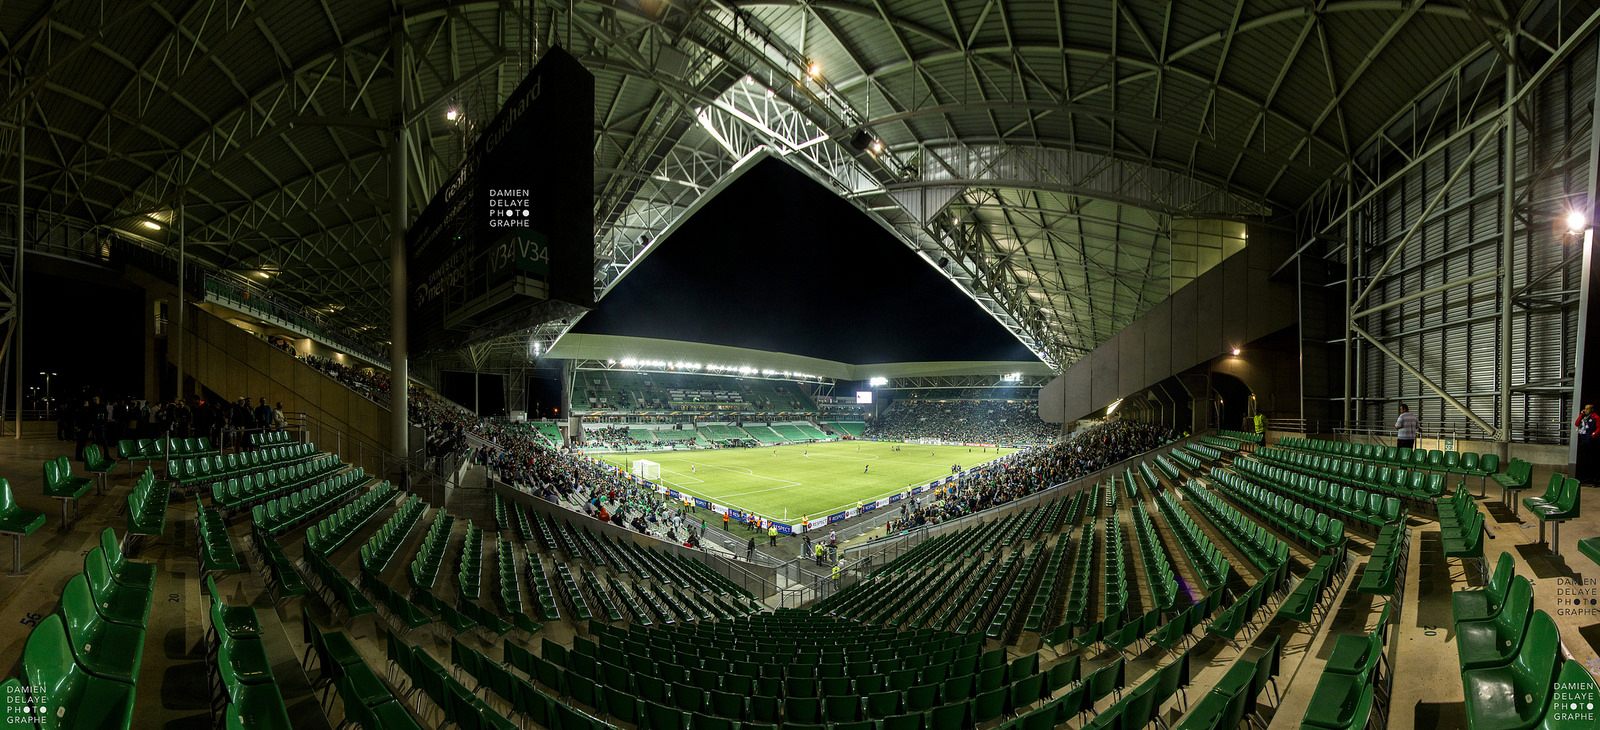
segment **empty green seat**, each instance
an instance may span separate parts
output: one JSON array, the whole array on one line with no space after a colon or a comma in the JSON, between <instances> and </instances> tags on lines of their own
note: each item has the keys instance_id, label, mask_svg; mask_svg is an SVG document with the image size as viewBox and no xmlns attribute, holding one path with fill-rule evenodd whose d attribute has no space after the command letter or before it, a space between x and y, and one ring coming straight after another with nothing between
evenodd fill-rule
<instances>
[{"instance_id":1,"label":"empty green seat","mask_svg":"<svg viewBox=\"0 0 1600 730\"><path fill-rule=\"evenodd\" d=\"M27 639L22 662L27 684L35 690L39 727L51 730L74 728L127 728L131 727L135 704L134 685L97 676L86 671L76 662L62 619L59 615L51 615L40 622Z\"/></svg>"},{"instance_id":2,"label":"empty green seat","mask_svg":"<svg viewBox=\"0 0 1600 730\"><path fill-rule=\"evenodd\" d=\"M1464 688L1468 725L1475 730L1505 730L1530 727L1542 718L1548 705L1560 657L1560 642L1558 630L1552 618L1543 611L1535 611L1516 657L1505 665L1463 671L1461 675Z\"/></svg>"},{"instance_id":3,"label":"empty green seat","mask_svg":"<svg viewBox=\"0 0 1600 730\"><path fill-rule=\"evenodd\" d=\"M152 592L116 583L111 574L102 548L94 547L84 557L84 574L88 581L96 608L102 618L114 622L142 628L146 625L152 601Z\"/></svg>"},{"instance_id":4,"label":"empty green seat","mask_svg":"<svg viewBox=\"0 0 1600 730\"><path fill-rule=\"evenodd\" d=\"M1458 622L1455 626L1458 654L1463 670L1503 665L1514 658L1526 633L1529 613L1532 609L1532 590L1530 582L1525 577L1517 576L1513 580L1504 600L1496 612L1483 619Z\"/></svg>"},{"instance_id":5,"label":"empty green seat","mask_svg":"<svg viewBox=\"0 0 1600 730\"><path fill-rule=\"evenodd\" d=\"M1485 587L1481 590L1457 591L1452 594L1452 617L1455 622L1477 620L1487 618L1499 611L1499 607L1514 575L1514 560L1508 552L1502 552L1497 560L1496 566Z\"/></svg>"},{"instance_id":6,"label":"empty green seat","mask_svg":"<svg viewBox=\"0 0 1600 730\"><path fill-rule=\"evenodd\" d=\"M93 485L89 478L73 477L70 472L70 462L63 456L43 462L43 491L46 496L61 500L63 523L69 522L69 507L74 514L77 508L77 500L85 496Z\"/></svg>"},{"instance_id":7,"label":"empty green seat","mask_svg":"<svg viewBox=\"0 0 1600 730\"><path fill-rule=\"evenodd\" d=\"M117 460L106 455L98 444L90 444L85 447L83 461L85 471L95 475L98 491L102 494L106 486L109 475L117 466Z\"/></svg>"},{"instance_id":8,"label":"empty green seat","mask_svg":"<svg viewBox=\"0 0 1600 730\"><path fill-rule=\"evenodd\" d=\"M60 610L77 663L90 673L100 677L130 684L137 683L145 639L145 631L139 628L105 621L97 612L86 578L80 574L69 579L62 592Z\"/></svg>"},{"instance_id":9,"label":"empty green seat","mask_svg":"<svg viewBox=\"0 0 1600 730\"><path fill-rule=\"evenodd\" d=\"M45 524L46 519L43 513L20 508L16 503L8 481L0 477L0 533L13 537L13 573L21 573L21 538L32 534Z\"/></svg>"}]
</instances>

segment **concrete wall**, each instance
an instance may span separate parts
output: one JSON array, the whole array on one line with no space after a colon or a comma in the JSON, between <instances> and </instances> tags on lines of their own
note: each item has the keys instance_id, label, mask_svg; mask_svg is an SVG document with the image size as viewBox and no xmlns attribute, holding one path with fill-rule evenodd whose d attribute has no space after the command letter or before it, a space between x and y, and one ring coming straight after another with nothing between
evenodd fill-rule
<instances>
[{"instance_id":1,"label":"concrete wall","mask_svg":"<svg viewBox=\"0 0 1600 730\"><path fill-rule=\"evenodd\" d=\"M256 336L196 306L188 305L184 352L185 374L229 401L248 396L253 404L263 397L270 403L282 402L285 412L302 412L312 419L361 441L386 449L390 446L389 409L369 400L335 380L308 366ZM175 360L175 348L168 347L168 361ZM333 450L334 444L318 444L326 450Z\"/></svg>"},{"instance_id":2,"label":"concrete wall","mask_svg":"<svg viewBox=\"0 0 1600 730\"><path fill-rule=\"evenodd\" d=\"M1249 348L1251 342L1296 324L1296 294L1293 279L1268 280L1273 270L1293 251L1282 233L1252 226L1248 246L1171 295L1070 367L1041 389L1040 417L1050 423L1069 422L1103 409L1110 403L1169 377L1227 355L1234 346ZM1274 392L1287 392L1280 381L1285 370L1272 367ZM1298 394L1297 379L1291 389Z\"/></svg>"}]
</instances>

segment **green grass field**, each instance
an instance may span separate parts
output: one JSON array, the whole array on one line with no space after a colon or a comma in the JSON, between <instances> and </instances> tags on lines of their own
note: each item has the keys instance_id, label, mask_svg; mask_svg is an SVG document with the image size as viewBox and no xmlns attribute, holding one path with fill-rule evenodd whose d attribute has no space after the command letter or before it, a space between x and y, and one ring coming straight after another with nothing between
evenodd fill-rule
<instances>
[{"instance_id":1,"label":"green grass field","mask_svg":"<svg viewBox=\"0 0 1600 730\"><path fill-rule=\"evenodd\" d=\"M893 443L842 441L760 448L601 455L603 459L626 470L636 459L647 459L661 464L661 483L693 496L781 520L823 516L856 506L857 501L875 499L949 475L952 463L967 468L991 461L1013 450L905 444L900 452L892 451Z\"/></svg>"}]
</instances>

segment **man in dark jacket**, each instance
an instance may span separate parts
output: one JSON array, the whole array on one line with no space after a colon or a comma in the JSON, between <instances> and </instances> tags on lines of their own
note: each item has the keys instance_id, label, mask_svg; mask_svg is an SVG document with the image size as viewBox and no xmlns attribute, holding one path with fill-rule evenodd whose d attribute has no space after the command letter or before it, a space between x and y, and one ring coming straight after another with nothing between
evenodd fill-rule
<instances>
[{"instance_id":1,"label":"man in dark jacket","mask_svg":"<svg viewBox=\"0 0 1600 730\"><path fill-rule=\"evenodd\" d=\"M259 400L259 404L256 409L254 415L254 423L256 428L270 428L273 418L272 408L264 397Z\"/></svg>"}]
</instances>

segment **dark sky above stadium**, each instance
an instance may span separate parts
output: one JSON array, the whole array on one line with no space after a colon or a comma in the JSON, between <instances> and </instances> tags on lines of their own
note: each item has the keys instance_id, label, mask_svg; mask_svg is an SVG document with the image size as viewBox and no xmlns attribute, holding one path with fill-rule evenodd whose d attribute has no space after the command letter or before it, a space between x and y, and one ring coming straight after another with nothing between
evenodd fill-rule
<instances>
[{"instance_id":1,"label":"dark sky above stadium","mask_svg":"<svg viewBox=\"0 0 1600 730\"><path fill-rule=\"evenodd\" d=\"M624 278L596 308L576 325L576 332L683 340L775 351L855 363L954 360L1035 360L1032 353L967 296L901 242L825 188L783 162L767 158L707 204Z\"/></svg>"}]
</instances>

